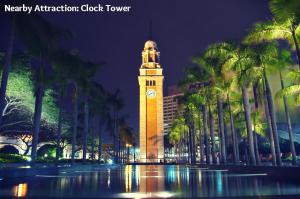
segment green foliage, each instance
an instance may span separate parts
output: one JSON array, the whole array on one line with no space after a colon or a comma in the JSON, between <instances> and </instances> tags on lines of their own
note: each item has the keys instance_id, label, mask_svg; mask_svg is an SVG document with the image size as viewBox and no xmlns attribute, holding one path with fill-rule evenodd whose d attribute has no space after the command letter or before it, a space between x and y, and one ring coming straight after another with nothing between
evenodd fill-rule
<instances>
[{"instance_id":1,"label":"green foliage","mask_svg":"<svg viewBox=\"0 0 300 199\"><path fill-rule=\"evenodd\" d=\"M295 48L295 44L293 39L291 30L290 28L292 25L290 21L285 21L287 22L280 23L274 20L273 21L269 21L260 23L256 23L245 39L244 42L249 43L259 43L267 41L280 40L285 40L291 45L294 50ZM296 30L297 34L299 34L300 33L300 29L298 26Z\"/></svg>"},{"instance_id":2,"label":"green foliage","mask_svg":"<svg viewBox=\"0 0 300 199\"><path fill-rule=\"evenodd\" d=\"M276 19L277 20L283 22L288 20L292 21L296 24L300 22L300 2L297 0L270 0L269 4L270 8L271 11Z\"/></svg>"},{"instance_id":3,"label":"green foliage","mask_svg":"<svg viewBox=\"0 0 300 199\"><path fill-rule=\"evenodd\" d=\"M35 100L34 93L33 84L31 80L32 78L31 71L25 66L16 65L10 73L9 79L8 81L7 90L6 94L9 99L17 101L18 107L23 111L29 111L32 115L34 111ZM55 101L54 91L51 89L46 90L43 100L42 117L43 121L44 120L51 125L55 125L57 122L58 112L58 108Z\"/></svg>"},{"instance_id":4,"label":"green foliage","mask_svg":"<svg viewBox=\"0 0 300 199\"><path fill-rule=\"evenodd\" d=\"M300 70L298 69L291 69L286 76L292 81L292 85L288 86L281 90L277 92L276 96L277 98L281 98L284 96L293 96L295 97L295 101L297 105L300 105Z\"/></svg>"},{"instance_id":5,"label":"green foliage","mask_svg":"<svg viewBox=\"0 0 300 199\"><path fill-rule=\"evenodd\" d=\"M22 155L12 154L0 154L0 163L23 163L28 162L27 157Z\"/></svg>"},{"instance_id":6,"label":"green foliage","mask_svg":"<svg viewBox=\"0 0 300 199\"><path fill-rule=\"evenodd\" d=\"M184 132L188 131L188 126L186 124L185 118L181 116L177 118L176 118L172 124L171 129L168 135L169 141L170 143L174 145L179 143L179 141L183 138L184 134Z\"/></svg>"}]
</instances>

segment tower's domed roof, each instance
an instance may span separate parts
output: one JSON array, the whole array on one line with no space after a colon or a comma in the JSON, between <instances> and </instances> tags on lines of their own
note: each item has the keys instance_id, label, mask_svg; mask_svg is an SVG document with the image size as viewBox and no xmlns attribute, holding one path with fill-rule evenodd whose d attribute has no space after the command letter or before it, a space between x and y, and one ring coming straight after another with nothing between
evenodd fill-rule
<instances>
[{"instance_id":1,"label":"tower's domed roof","mask_svg":"<svg viewBox=\"0 0 300 199\"><path fill-rule=\"evenodd\" d=\"M149 40L145 42L144 49L157 49L157 45L156 42L152 41L153 40Z\"/></svg>"}]
</instances>

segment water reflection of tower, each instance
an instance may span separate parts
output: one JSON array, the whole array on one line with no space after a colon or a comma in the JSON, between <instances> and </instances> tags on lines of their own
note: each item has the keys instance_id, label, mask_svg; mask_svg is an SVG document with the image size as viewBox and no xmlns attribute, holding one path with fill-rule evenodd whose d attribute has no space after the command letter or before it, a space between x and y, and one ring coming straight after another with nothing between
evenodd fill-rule
<instances>
[{"instance_id":1,"label":"water reflection of tower","mask_svg":"<svg viewBox=\"0 0 300 199\"><path fill-rule=\"evenodd\" d=\"M164 166L160 165L144 165L146 166L139 167L140 177L140 186L139 191L144 193L148 193L164 191L165 187L164 181L165 177Z\"/></svg>"}]
</instances>

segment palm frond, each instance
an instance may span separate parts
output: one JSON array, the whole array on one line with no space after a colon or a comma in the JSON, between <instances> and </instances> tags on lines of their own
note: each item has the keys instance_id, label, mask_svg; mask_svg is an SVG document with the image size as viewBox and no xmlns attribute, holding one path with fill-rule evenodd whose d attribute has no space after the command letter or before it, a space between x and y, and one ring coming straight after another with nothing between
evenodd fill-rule
<instances>
[{"instance_id":1,"label":"palm frond","mask_svg":"<svg viewBox=\"0 0 300 199\"><path fill-rule=\"evenodd\" d=\"M289 86L277 92L276 97L277 98L282 98L284 96L292 96L296 94L299 94L300 92L300 85L293 85Z\"/></svg>"}]
</instances>

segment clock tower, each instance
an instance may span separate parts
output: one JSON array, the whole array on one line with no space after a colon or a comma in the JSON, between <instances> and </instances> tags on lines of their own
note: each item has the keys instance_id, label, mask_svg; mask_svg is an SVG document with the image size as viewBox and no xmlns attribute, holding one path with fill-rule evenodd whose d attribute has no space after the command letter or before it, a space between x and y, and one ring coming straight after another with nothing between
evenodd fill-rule
<instances>
[{"instance_id":1,"label":"clock tower","mask_svg":"<svg viewBox=\"0 0 300 199\"><path fill-rule=\"evenodd\" d=\"M139 128L140 134L139 138L140 144L140 162L160 162L164 160L164 146L163 123L163 78L162 69L159 62L160 54L157 48L157 44L153 40L149 40L145 43L142 55L142 62L141 66L139 70L140 74L138 78L140 90L140 115Z\"/></svg>"}]
</instances>

